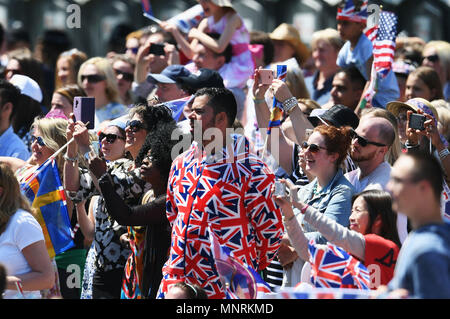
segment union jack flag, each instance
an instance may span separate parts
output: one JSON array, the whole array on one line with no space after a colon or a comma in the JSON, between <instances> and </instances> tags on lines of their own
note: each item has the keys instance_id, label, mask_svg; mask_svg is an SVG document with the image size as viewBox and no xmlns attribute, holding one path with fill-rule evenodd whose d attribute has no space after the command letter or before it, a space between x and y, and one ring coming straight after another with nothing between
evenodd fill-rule
<instances>
[{"instance_id":1,"label":"union jack flag","mask_svg":"<svg viewBox=\"0 0 450 319\"><path fill-rule=\"evenodd\" d=\"M352 0L341 1L341 2L338 8L337 15L337 20L344 20L358 22L366 22L368 14L367 11L368 1L366 0L362 1Z\"/></svg>"},{"instance_id":2,"label":"union jack flag","mask_svg":"<svg viewBox=\"0 0 450 319\"><path fill-rule=\"evenodd\" d=\"M193 99L192 95L190 96L175 100L164 102L165 105L171 110L173 119L177 122L178 122L185 106L187 104Z\"/></svg>"},{"instance_id":3,"label":"union jack flag","mask_svg":"<svg viewBox=\"0 0 450 319\"><path fill-rule=\"evenodd\" d=\"M253 268L233 256L233 252L227 247L220 244L219 240L210 230L211 249L216 263L216 267L223 285L226 289L227 299L256 299L259 292L260 293L271 293L270 287Z\"/></svg>"},{"instance_id":4,"label":"union jack flag","mask_svg":"<svg viewBox=\"0 0 450 319\"><path fill-rule=\"evenodd\" d=\"M364 96L363 105L372 100L378 89L378 78L382 79L386 77L392 68L392 65L394 61L395 47L395 42L397 31L397 17L394 13L382 11L380 15L379 23L365 32L365 34L373 44L373 62L369 86Z\"/></svg>"},{"instance_id":5,"label":"union jack flag","mask_svg":"<svg viewBox=\"0 0 450 319\"><path fill-rule=\"evenodd\" d=\"M273 105L269 122L267 132L268 136L271 132L271 128L273 127L277 127L281 125L281 121L283 114L283 108L281 102L279 102L274 96L273 101ZM277 65L277 79L284 81L286 80L287 70L287 65Z\"/></svg>"},{"instance_id":6,"label":"union jack flag","mask_svg":"<svg viewBox=\"0 0 450 319\"><path fill-rule=\"evenodd\" d=\"M360 262L341 248L329 243L327 245L319 246L312 240L308 245L311 258L310 257L311 269L311 282L315 287L332 288L356 288L362 290L369 290L370 278L367 268Z\"/></svg>"},{"instance_id":7,"label":"union jack flag","mask_svg":"<svg viewBox=\"0 0 450 319\"><path fill-rule=\"evenodd\" d=\"M154 15L152 9L151 4L149 0L141 0L141 1L143 12L148 14L152 16Z\"/></svg>"}]
</instances>

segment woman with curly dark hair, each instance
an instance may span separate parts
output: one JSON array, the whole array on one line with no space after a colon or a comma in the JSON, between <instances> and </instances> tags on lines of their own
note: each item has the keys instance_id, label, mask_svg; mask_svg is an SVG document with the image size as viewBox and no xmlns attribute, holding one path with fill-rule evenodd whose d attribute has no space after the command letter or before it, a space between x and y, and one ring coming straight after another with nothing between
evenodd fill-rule
<instances>
[{"instance_id":1,"label":"woman with curly dark hair","mask_svg":"<svg viewBox=\"0 0 450 319\"><path fill-rule=\"evenodd\" d=\"M154 129L147 136L145 142L136 159L136 166L140 166L140 172L143 179L152 185L152 189L145 193L140 201L142 205L131 207L114 191L111 180L103 177L99 179L99 185L103 194L108 212L116 219L119 224L130 226L128 232L132 252L125 267L125 275L123 281L121 299L155 298L162 276L161 270L166 259L170 243L170 227L165 212L167 182L172 161L171 152L177 141L171 139L173 131L177 129L175 122L157 124Z\"/></svg>"}]
</instances>

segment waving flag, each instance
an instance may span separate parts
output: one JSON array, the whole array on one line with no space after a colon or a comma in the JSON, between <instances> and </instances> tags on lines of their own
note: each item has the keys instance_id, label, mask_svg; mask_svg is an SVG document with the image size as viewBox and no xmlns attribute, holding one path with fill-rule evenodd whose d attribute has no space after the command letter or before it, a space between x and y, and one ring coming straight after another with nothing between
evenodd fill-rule
<instances>
[{"instance_id":1,"label":"waving flag","mask_svg":"<svg viewBox=\"0 0 450 319\"><path fill-rule=\"evenodd\" d=\"M337 20L343 20L357 22L366 22L368 15L367 8L368 4L367 0L362 1L358 0L345 0L347 1L342 1L338 8L337 15Z\"/></svg>"},{"instance_id":2,"label":"waving flag","mask_svg":"<svg viewBox=\"0 0 450 319\"><path fill-rule=\"evenodd\" d=\"M169 19L168 21L176 25L180 31L187 34L189 31L191 29L198 26L200 22L204 17L203 7L199 4L198 4L185 11Z\"/></svg>"},{"instance_id":3,"label":"waving flag","mask_svg":"<svg viewBox=\"0 0 450 319\"><path fill-rule=\"evenodd\" d=\"M51 258L61 253L74 246L71 234L71 226L68 213L65 195L59 175L55 159L49 159L44 163L31 175L21 185L21 189L32 205L35 210L37 219L42 228L48 253Z\"/></svg>"},{"instance_id":4,"label":"waving flag","mask_svg":"<svg viewBox=\"0 0 450 319\"><path fill-rule=\"evenodd\" d=\"M319 288L313 287L304 289L300 289L291 287L283 287L273 296L277 299L370 299L373 295L372 291L368 290L361 290L346 288Z\"/></svg>"},{"instance_id":5,"label":"waving flag","mask_svg":"<svg viewBox=\"0 0 450 319\"><path fill-rule=\"evenodd\" d=\"M341 248L329 243L327 245L319 246L312 240L308 245L311 258L310 257L311 269L311 282L315 287L330 288L356 288L362 290L369 290L370 278L367 268L361 263Z\"/></svg>"},{"instance_id":6,"label":"waving flag","mask_svg":"<svg viewBox=\"0 0 450 319\"><path fill-rule=\"evenodd\" d=\"M273 105L269 122L267 133L269 135L272 127L276 127L280 125L283 113L283 108L281 102L277 101L275 97L273 99ZM287 73L287 66L285 65L277 65L277 79L284 81L285 81Z\"/></svg>"},{"instance_id":7,"label":"waving flag","mask_svg":"<svg viewBox=\"0 0 450 319\"><path fill-rule=\"evenodd\" d=\"M183 98L166 102L163 103L172 111L172 116L175 121L178 122L185 106L187 104L193 99L193 96L190 96Z\"/></svg>"},{"instance_id":8,"label":"waving flag","mask_svg":"<svg viewBox=\"0 0 450 319\"><path fill-rule=\"evenodd\" d=\"M141 0L141 1L143 12L148 14L149 15L154 16L152 9L151 4L149 0Z\"/></svg>"},{"instance_id":9,"label":"waving flag","mask_svg":"<svg viewBox=\"0 0 450 319\"><path fill-rule=\"evenodd\" d=\"M258 293L270 293L271 291L270 287L260 276L256 271L249 266L233 256L232 252L228 247L220 245L218 240L210 229L211 250L215 261L216 268L219 274L222 283L226 290L227 299L256 299Z\"/></svg>"},{"instance_id":10,"label":"waving flag","mask_svg":"<svg viewBox=\"0 0 450 319\"><path fill-rule=\"evenodd\" d=\"M382 11L380 15L379 23L365 32L365 34L373 44L373 62L369 86L364 96L362 108L364 107L366 103L372 100L378 89L378 80L386 77L392 68L392 65L394 61L395 47L395 42L397 31L397 17L394 13Z\"/></svg>"}]
</instances>

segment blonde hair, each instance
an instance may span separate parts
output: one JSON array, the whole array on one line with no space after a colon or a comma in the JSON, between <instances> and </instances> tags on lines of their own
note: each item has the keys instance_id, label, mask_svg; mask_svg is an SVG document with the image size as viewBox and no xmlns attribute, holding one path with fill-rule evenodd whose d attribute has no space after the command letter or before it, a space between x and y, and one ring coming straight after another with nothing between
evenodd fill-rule
<instances>
[{"instance_id":1,"label":"blonde hair","mask_svg":"<svg viewBox=\"0 0 450 319\"><path fill-rule=\"evenodd\" d=\"M86 61L82 64L78 73L78 85L82 88L81 74L83 69L89 64L94 65L97 69L99 74L105 77L106 85L105 92L106 96L110 102L122 103L119 93L116 77L113 69L109 60L105 58L101 57L93 57Z\"/></svg>"},{"instance_id":2,"label":"blonde hair","mask_svg":"<svg viewBox=\"0 0 450 319\"><path fill-rule=\"evenodd\" d=\"M435 49L441 63L441 66L444 68L447 82L449 79L450 81L450 44L449 42L438 40L440 41L434 40L436 41L431 41L426 44L423 49L423 51L424 51L429 48L433 48ZM446 83L442 83L443 86Z\"/></svg>"},{"instance_id":3,"label":"blonde hair","mask_svg":"<svg viewBox=\"0 0 450 319\"><path fill-rule=\"evenodd\" d=\"M327 29L320 30L313 33L311 43L311 47L314 49L318 41L323 40L321 41L325 41L334 47L337 52L341 49L344 44L344 42L340 36L338 31L334 29L330 28L325 28Z\"/></svg>"},{"instance_id":4,"label":"blonde hair","mask_svg":"<svg viewBox=\"0 0 450 319\"><path fill-rule=\"evenodd\" d=\"M0 163L0 185L1 189L0 200L0 234L2 234L5 230L8 222L11 217L15 214L18 209L22 209L32 213L32 209L28 201L21 192L18 181L11 168L5 163Z\"/></svg>"},{"instance_id":5,"label":"blonde hair","mask_svg":"<svg viewBox=\"0 0 450 319\"><path fill-rule=\"evenodd\" d=\"M443 126L442 127L441 133L448 142L450 138L450 103L442 99L438 99L430 102L435 108L438 115L438 123Z\"/></svg>"}]
</instances>

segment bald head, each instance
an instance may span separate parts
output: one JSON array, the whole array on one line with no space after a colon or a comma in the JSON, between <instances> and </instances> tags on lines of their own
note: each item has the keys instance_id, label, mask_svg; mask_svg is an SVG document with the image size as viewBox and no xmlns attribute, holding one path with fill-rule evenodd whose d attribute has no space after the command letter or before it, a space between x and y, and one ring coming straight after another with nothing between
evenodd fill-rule
<instances>
[{"instance_id":1,"label":"bald head","mask_svg":"<svg viewBox=\"0 0 450 319\"><path fill-rule=\"evenodd\" d=\"M393 143L395 139L395 130L391 122L384 118L378 117L362 117L359 126L368 132L368 134L374 136L378 137L377 142L384 144L390 147Z\"/></svg>"}]
</instances>

